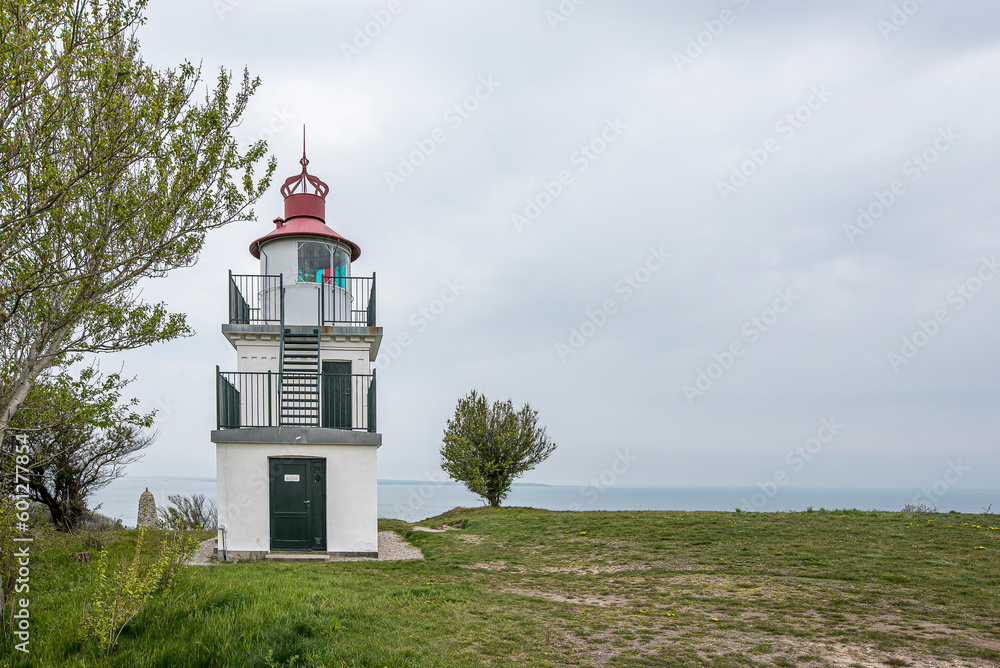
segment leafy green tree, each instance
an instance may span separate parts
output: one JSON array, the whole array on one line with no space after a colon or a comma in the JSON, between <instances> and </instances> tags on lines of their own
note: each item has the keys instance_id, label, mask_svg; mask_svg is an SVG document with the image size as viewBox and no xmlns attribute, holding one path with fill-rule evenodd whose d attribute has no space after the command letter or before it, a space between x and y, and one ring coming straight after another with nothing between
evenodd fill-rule
<instances>
[{"instance_id":1,"label":"leafy green tree","mask_svg":"<svg viewBox=\"0 0 1000 668\"><path fill-rule=\"evenodd\" d=\"M14 467L8 465L16 449L15 433L27 436L28 454L27 474L30 499L46 506L57 529L72 531L87 507L87 498L121 475L125 467L141 458L143 450L155 440L155 433L147 431L152 425L153 413L137 413L135 399L123 400L121 392L131 381L117 374L101 375L95 367L86 367L75 377L68 372L56 373L48 371L35 383L14 419L0 449L5 471L12 471ZM3 480L9 494L12 478Z\"/></svg>"},{"instance_id":2,"label":"leafy green tree","mask_svg":"<svg viewBox=\"0 0 1000 668\"><path fill-rule=\"evenodd\" d=\"M0 3L0 438L41 373L54 365L73 363L82 354L126 350L191 334L183 315L169 313L165 305L141 300L139 282L196 263L206 232L237 220L254 219L252 205L268 187L274 168L273 157L258 179L254 168L265 157L266 145L257 141L242 151L233 134L259 81L245 73L236 87L231 74L222 69L212 86L202 79L201 68L188 62L160 72L141 58L136 30L143 23L146 0L6 0ZM204 88L203 101L195 97Z\"/></svg>"},{"instance_id":3,"label":"leafy green tree","mask_svg":"<svg viewBox=\"0 0 1000 668\"><path fill-rule=\"evenodd\" d=\"M535 467L549 457L556 447L546 434L545 428L538 426L538 414L527 403L517 412L510 400L490 403L484 395L472 390L467 396L459 400L453 418L448 420L441 449L442 469L455 480L464 483L469 490L485 499L492 507L497 507L508 494L514 479Z\"/></svg>"}]
</instances>

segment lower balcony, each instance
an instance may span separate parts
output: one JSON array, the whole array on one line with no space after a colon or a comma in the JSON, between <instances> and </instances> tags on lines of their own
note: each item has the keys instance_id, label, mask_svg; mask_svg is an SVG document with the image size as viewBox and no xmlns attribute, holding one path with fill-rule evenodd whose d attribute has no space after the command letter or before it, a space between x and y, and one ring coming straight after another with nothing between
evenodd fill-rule
<instances>
[{"instance_id":1,"label":"lower balcony","mask_svg":"<svg viewBox=\"0 0 1000 668\"><path fill-rule=\"evenodd\" d=\"M319 373L265 372L221 372L217 366L217 429L232 429L288 426L293 427L314 427L376 432L376 377L374 372L370 375Z\"/></svg>"}]
</instances>

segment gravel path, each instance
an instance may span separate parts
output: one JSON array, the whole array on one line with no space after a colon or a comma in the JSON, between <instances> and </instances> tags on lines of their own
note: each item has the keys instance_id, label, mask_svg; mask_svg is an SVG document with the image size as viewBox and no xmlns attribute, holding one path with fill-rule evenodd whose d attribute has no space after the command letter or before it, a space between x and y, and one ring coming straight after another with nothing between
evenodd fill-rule
<instances>
[{"instance_id":1,"label":"gravel path","mask_svg":"<svg viewBox=\"0 0 1000 668\"><path fill-rule=\"evenodd\" d=\"M418 560L425 558L420 549L411 545L403 540L399 535L391 531L380 531L378 535L378 561ZM217 547L217 538L212 538L201 542L198 549L186 565L212 565L217 563L214 555ZM375 559L357 557L347 558L334 558L330 561L360 561L364 560L371 561Z\"/></svg>"},{"instance_id":2,"label":"gravel path","mask_svg":"<svg viewBox=\"0 0 1000 668\"><path fill-rule=\"evenodd\" d=\"M379 531L378 536L378 561L420 560L424 558L421 550L404 541L399 535L391 531ZM374 561L375 559L363 557L333 557L330 561Z\"/></svg>"},{"instance_id":3,"label":"gravel path","mask_svg":"<svg viewBox=\"0 0 1000 668\"><path fill-rule=\"evenodd\" d=\"M215 563L213 559L215 548L216 550L218 539L216 537L201 542L198 548L192 558L185 565L211 565Z\"/></svg>"},{"instance_id":4,"label":"gravel path","mask_svg":"<svg viewBox=\"0 0 1000 668\"><path fill-rule=\"evenodd\" d=\"M424 556L419 548L413 546L405 541L397 534L391 531L383 531L378 533L378 545L379 561L415 560L424 559Z\"/></svg>"}]
</instances>

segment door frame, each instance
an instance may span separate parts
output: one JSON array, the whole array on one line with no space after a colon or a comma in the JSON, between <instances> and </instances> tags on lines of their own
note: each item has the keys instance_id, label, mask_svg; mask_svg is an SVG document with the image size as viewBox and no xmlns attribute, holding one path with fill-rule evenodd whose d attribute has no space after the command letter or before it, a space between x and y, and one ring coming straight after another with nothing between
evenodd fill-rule
<instances>
[{"instance_id":1,"label":"door frame","mask_svg":"<svg viewBox=\"0 0 1000 668\"><path fill-rule=\"evenodd\" d=\"M304 539L308 546L305 551L327 551L327 514L326 487L327 483L326 458L317 457L274 456L268 458L268 487L269 551L275 552L288 551L294 552L303 550L288 548L276 548L274 544L276 522L274 497L278 483L274 465L283 462L292 462L306 465L306 499L308 503L306 510L306 527Z\"/></svg>"}]
</instances>

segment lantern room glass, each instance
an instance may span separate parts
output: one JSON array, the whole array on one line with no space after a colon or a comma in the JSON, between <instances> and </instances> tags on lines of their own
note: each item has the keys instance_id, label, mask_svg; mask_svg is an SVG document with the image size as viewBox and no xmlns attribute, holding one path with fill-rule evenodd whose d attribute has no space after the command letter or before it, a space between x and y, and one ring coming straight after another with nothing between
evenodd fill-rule
<instances>
[{"instance_id":1,"label":"lantern room glass","mask_svg":"<svg viewBox=\"0 0 1000 668\"><path fill-rule=\"evenodd\" d=\"M339 245L310 241L305 241L298 244L298 282L331 284L346 289L346 280L349 275L350 254Z\"/></svg>"}]
</instances>

